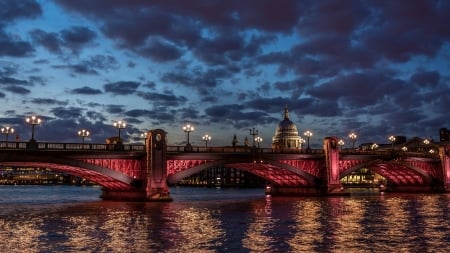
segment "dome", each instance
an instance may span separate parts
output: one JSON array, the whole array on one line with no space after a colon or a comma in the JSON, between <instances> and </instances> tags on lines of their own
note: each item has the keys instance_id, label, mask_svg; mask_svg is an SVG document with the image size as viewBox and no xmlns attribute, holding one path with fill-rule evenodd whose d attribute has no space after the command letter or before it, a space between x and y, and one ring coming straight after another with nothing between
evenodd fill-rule
<instances>
[{"instance_id":1,"label":"dome","mask_svg":"<svg viewBox=\"0 0 450 253\"><path fill-rule=\"evenodd\" d=\"M282 121L278 125L276 128L274 137L272 139L272 148L300 148L300 137L296 126L289 118L289 114L287 105L284 110L284 117Z\"/></svg>"}]
</instances>

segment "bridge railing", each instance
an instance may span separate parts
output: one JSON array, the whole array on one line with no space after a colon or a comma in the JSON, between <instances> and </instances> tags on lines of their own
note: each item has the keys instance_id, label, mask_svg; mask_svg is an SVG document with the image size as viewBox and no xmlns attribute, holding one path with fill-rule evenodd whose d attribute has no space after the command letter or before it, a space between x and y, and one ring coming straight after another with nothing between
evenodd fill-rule
<instances>
[{"instance_id":1,"label":"bridge railing","mask_svg":"<svg viewBox=\"0 0 450 253\"><path fill-rule=\"evenodd\" d=\"M32 149L39 150L64 150L71 151L84 150L107 151L145 151L145 145L133 144L123 144L119 146L116 144L109 144L79 143L61 143L41 142L37 142L35 148ZM29 142L0 142L0 149L29 149Z\"/></svg>"},{"instance_id":2,"label":"bridge railing","mask_svg":"<svg viewBox=\"0 0 450 253\"><path fill-rule=\"evenodd\" d=\"M189 149L185 146L167 146L167 152L182 152L205 153L246 153L250 152L267 153L300 154L322 154L324 153L323 149L280 149L249 147L231 147L227 146L223 147L206 147L194 146Z\"/></svg>"}]
</instances>

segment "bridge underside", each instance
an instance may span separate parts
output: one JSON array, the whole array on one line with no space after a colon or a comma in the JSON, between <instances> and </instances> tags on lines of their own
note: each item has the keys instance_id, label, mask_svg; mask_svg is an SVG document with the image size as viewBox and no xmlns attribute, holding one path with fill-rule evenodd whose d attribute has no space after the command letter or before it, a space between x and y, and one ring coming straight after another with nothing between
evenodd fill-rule
<instances>
[{"instance_id":1,"label":"bridge underside","mask_svg":"<svg viewBox=\"0 0 450 253\"><path fill-rule=\"evenodd\" d=\"M261 163L234 163L232 164L227 164L226 166L250 172L251 173L267 180L273 185L280 186L303 187L307 186L311 186L311 183L310 183L299 175L290 171L286 169L280 168L271 164Z\"/></svg>"},{"instance_id":2,"label":"bridge underside","mask_svg":"<svg viewBox=\"0 0 450 253\"><path fill-rule=\"evenodd\" d=\"M107 189L121 191L129 191L135 188L129 184L113 178L99 172L69 165L41 162L1 162L0 165L6 166L17 167L25 167L44 168L48 168L58 172L61 172L86 179Z\"/></svg>"}]
</instances>

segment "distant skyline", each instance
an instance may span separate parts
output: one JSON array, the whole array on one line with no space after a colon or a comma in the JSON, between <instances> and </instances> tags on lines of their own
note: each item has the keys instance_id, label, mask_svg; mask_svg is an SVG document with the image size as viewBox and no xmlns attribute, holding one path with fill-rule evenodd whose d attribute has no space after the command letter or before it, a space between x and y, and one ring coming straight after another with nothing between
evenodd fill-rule
<instances>
[{"instance_id":1,"label":"distant skyline","mask_svg":"<svg viewBox=\"0 0 450 253\"><path fill-rule=\"evenodd\" d=\"M450 1L438 0L423 1L415 0L380 1L251 0L247 1L172 0L162 1L140 0L76 0L0 0L0 127L12 126L16 134L22 141L31 138L31 127L24 122L26 117L36 115L42 119L42 125L35 128L36 141L81 142L78 131L82 129L90 130L91 136L86 142L103 143L107 137L116 136L118 132L113 126L114 121L121 120L128 124L120 133L126 143L143 142L139 135L148 129L161 128L167 131L169 145L184 145L187 138L181 127L188 122L196 129L189 135L192 145L203 145L202 136L206 134L211 136L208 146L230 145L235 133L241 145L246 135L250 139L249 129L257 128L263 140L261 147L269 147L277 125L282 119L284 107L288 106L290 118L296 125L301 135L308 130L312 131L311 147L321 148L324 136L342 137L350 145L348 134L353 131L359 136L356 145L363 143L387 143L390 135L439 139L439 128L450 128Z\"/></svg>"}]
</instances>

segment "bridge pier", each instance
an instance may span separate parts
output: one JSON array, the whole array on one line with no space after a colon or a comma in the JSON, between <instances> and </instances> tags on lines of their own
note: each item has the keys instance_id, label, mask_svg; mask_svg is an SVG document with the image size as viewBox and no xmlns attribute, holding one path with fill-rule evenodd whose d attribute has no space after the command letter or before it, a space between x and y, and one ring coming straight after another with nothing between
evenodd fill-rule
<instances>
[{"instance_id":1,"label":"bridge pier","mask_svg":"<svg viewBox=\"0 0 450 253\"><path fill-rule=\"evenodd\" d=\"M326 165L324 178L322 185L324 193L329 195L338 194L343 194L343 187L340 181L339 160L339 155L338 138L334 137L325 137L324 142L325 162Z\"/></svg>"},{"instance_id":2,"label":"bridge pier","mask_svg":"<svg viewBox=\"0 0 450 253\"><path fill-rule=\"evenodd\" d=\"M450 146L448 145L444 146L439 148L439 153L442 165L443 181L444 191L449 192L450 192Z\"/></svg>"},{"instance_id":3,"label":"bridge pier","mask_svg":"<svg viewBox=\"0 0 450 253\"><path fill-rule=\"evenodd\" d=\"M103 189L102 195L102 199L107 200L130 201L171 201L167 180L166 139L166 134L164 130L160 129L147 131L146 147L146 155L142 161L140 177L130 183L129 189L125 190L119 190Z\"/></svg>"},{"instance_id":4,"label":"bridge pier","mask_svg":"<svg viewBox=\"0 0 450 253\"><path fill-rule=\"evenodd\" d=\"M167 178L166 139L166 132L161 129L156 129L154 130L148 131L147 135L146 144L147 157L146 162L146 173L143 173L146 175L145 184L145 199L148 201L171 201L169 190L167 183Z\"/></svg>"}]
</instances>

